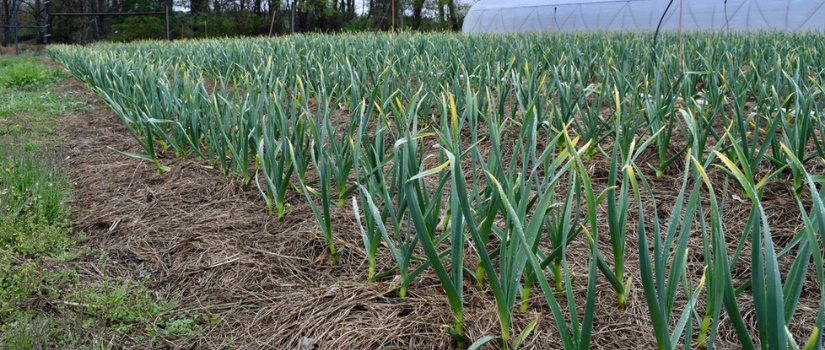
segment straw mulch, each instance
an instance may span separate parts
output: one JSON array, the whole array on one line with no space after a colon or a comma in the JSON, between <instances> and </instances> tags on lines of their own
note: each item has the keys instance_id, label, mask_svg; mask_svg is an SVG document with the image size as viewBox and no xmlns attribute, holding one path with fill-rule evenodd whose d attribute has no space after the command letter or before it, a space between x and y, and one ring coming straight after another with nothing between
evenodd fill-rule
<instances>
[{"instance_id":1,"label":"straw mulch","mask_svg":"<svg viewBox=\"0 0 825 350\"><path fill-rule=\"evenodd\" d=\"M208 349L450 349L454 344L442 325L453 325L449 308L434 272L425 272L411 285L407 299L399 300L393 275L379 282L367 283L367 264L359 232L349 203L343 208L333 208L333 229L338 244L347 244L338 266L331 267L324 238L304 197L293 191L286 198L292 209L283 223L269 215L257 188L247 189L204 162L174 158L174 152L167 152L162 162L173 170L160 176L151 164L117 154L106 147L128 152L142 153L117 116L75 80L62 88L74 90L89 102L89 113L66 116L61 132L67 139L63 150L70 177L76 184L72 203L74 228L85 236L84 246L106 253L109 260L104 268L96 254L76 260L83 283L97 283L105 278L145 279L158 298L180 300L179 311L200 312L221 317L216 325L205 324L202 336L162 339L152 342L134 337L117 338L121 347ZM616 310L615 293L600 275L592 347L598 349L652 349L656 346L641 286L638 265L636 225L628 226L626 270L633 281L625 312ZM498 335L499 327L494 299L488 287L476 292L468 276L465 290L466 330L471 341L486 335ZM540 321L523 348L561 349L560 339L550 312L536 284L528 313L516 313L515 327L519 330L536 318ZM765 203L776 239L783 245L802 227L795 202L789 197L790 183L774 183L767 190L779 198ZM676 162L661 180L652 181L663 226L682 183L683 162ZM797 339L808 337L819 297L814 280L808 279L793 329ZM581 236L569 249L571 268L578 276L573 287L582 313L586 284L588 247ZM742 232L751 205L726 200L725 232ZM697 283L702 273L701 239L697 229L691 237L688 276ZM598 156L588 164L598 191L606 186L608 160ZM717 347L727 349L740 348L728 318L723 315ZM605 215L601 215L600 248L612 266ZM755 326L752 300L747 291L738 298L747 320ZM392 260L387 251L380 251L379 269L390 269ZM474 248L467 247L467 266L475 268ZM737 281L744 282L751 272L738 268L735 272ZM725 183L719 172L713 174L719 192ZM738 266L748 265L750 251L747 247ZM656 164L653 152L637 162ZM739 237L729 236L730 250L734 250ZM646 218L652 217L652 203L646 203ZM635 222L639 211L634 208L629 222ZM676 309L680 313L685 300L678 300ZM704 302L700 300L699 311L704 313ZM485 349L498 348L490 343Z\"/></svg>"}]
</instances>

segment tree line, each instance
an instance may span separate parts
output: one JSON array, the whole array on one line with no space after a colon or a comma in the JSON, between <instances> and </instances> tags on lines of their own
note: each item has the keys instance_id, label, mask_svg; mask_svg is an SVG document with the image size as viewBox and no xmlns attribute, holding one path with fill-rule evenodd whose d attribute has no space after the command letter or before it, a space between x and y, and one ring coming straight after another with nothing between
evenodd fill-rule
<instances>
[{"instance_id":1,"label":"tree line","mask_svg":"<svg viewBox=\"0 0 825 350\"><path fill-rule=\"evenodd\" d=\"M406 30L432 31L437 30L460 30L462 20L470 5L479 0L49 0L21 0L0 0L0 25L15 25L14 8L18 8L16 21L21 25L42 25L46 24L45 6L49 6L48 13L77 13L164 12L168 3L170 7L170 35L172 39L237 36L279 35L291 33L318 32L340 32ZM99 15L78 17L52 16L48 18L50 43L73 43L84 44L102 40L125 41L144 39L162 39L166 37L165 15L135 16L119 16ZM27 28L17 31L21 42L40 44L44 42L44 30ZM0 40L3 46L14 45L14 29L4 28Z\"/></svg>"}]
</instances>

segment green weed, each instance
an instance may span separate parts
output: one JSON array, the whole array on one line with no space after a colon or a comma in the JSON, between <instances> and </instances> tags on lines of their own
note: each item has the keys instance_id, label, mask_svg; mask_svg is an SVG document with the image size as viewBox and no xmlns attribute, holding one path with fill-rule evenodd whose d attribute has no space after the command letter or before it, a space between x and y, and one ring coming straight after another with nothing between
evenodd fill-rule
<instances>
[{"instance_id":1,"label":"green weed","mask_svg":"<svg viewBox=\"0 0 825 350\"><path fill-rule=\"evenodd\" d=\"M29 89L36 88L44 88L46 85L60 81L65 78L65 74L61 70L50 69L41 64L24 60L15 60L1 63L0 64L0 86L7 88L25 88Z\"/></svg>"}]
</instances>

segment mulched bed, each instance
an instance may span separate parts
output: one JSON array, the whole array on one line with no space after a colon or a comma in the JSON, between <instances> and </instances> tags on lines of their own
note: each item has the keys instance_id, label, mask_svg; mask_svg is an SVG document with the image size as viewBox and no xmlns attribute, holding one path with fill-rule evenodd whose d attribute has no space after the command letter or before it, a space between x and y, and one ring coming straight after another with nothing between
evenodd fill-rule
<instances>
[{"instance_id":1,"label":"mulched bed","mask_svg":"<svg viewBox=\"0 0 825 350\"><path fill-rule=\"evenodd\" d=\"M454 344L442 325L453 325L449 308L434 272L426 272L410 285L408 299L398 300L394 275L374 283L367 283L367 260L350 205L332 208L334 236L347 247L336 267L329 264L324 238L304 197L292 190L285 200L293 208L282 224L269 214L257 188L244 189L242 183L225 178L221 171L197 160L182 160L169 151L161 162L173 170L160 176L152 164L113 153L108 147L127 152L143 153L116 115L74 78L59 88L73 90L88 101L88 113L65 116L60 133L66 140L63 151L69 175L76 185L72 202L75 230L86 236L83 245L106 254L110 260L104 269L97 255L88 255L76 261L82 282L104 278L146 279L158 298L180 300L180 310L221 316L219 324L204 324L203 336L161 339L151 342L128 337L115 339L121 347L208 349L236 348L317 349L450 349ZM634 278L625 312L617 311L614 292L600 275L592 347L598 349L652 349L656 346L639 277L636 224L628 227L626 275ZM468 279L465 294L466 331L469 340L500 333L493 294L488 288L477 292ZM783 247L801 227L797 206L790 196L791 183L774 181L767 189L778 198L765 203L775 237ZM536 284L528 313L515 313L515 328L521 329L534 319L540 320L524 348L557 349L562 347L552 316ZM684 163L676 162L662 179L651 182L659 204L660 220L666 220L681 185ZM810 273L792 330L798 339L808 339L820 293ZM588 247L582 236L569 249L571 269L579 275L573 286L582 310L585 296ZM731 234L744 228L751 205L727 199L724 222L732 252L739 239ZM702 274L702 243L697 229L691 237L688 275L697 282ZM723 315L716 346L722 350L741 347L727 317ZM608 160L598 156L588 164L597 192L605 188ZM740 308L756 334L752 300L747 291L739 296ZM749 277L750 250L747 246L734 273L740 283ZM605 214L600 218L601 250L611 263ZM392 257L382 250L378 259L379 269L391 268ZM725 181L720 171L713 174L720 195ZM639 159L638 164L657 163L651 151ZM476 267L472 247L467 249L468 266ZM629 222L635 222L639 212L633 208ZM646 216L652 216L651 202L646 204ZM699 312L704 313L704 299L700 299ZM686 301L677 300L678 313Z\"/></svg>"}]
</instances>

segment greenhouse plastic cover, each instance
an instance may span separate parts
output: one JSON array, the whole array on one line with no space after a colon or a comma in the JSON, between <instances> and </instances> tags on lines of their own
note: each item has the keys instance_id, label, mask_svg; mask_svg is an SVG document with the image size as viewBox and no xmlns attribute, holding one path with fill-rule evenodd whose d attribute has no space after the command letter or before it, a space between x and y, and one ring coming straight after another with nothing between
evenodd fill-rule
<instances>
[{"instance_id":1,"label":"greenhouse plastic cover","mask_svg":"<svg viewBox=\"0 0 825 350\"><path fill-rule=\"evenodd\" d=\"M654 30L668 5L669 0L483 0L472 6L464 20L463 31L468 33L501 32L582 31L611 30ZM683 29L720 29L741 30L764 29L800 30L819 30L825 27L825 0L683 0ZM674 0L662 23L662 30L679 29L680 0Z\"/></svg>"}]
</instances>

